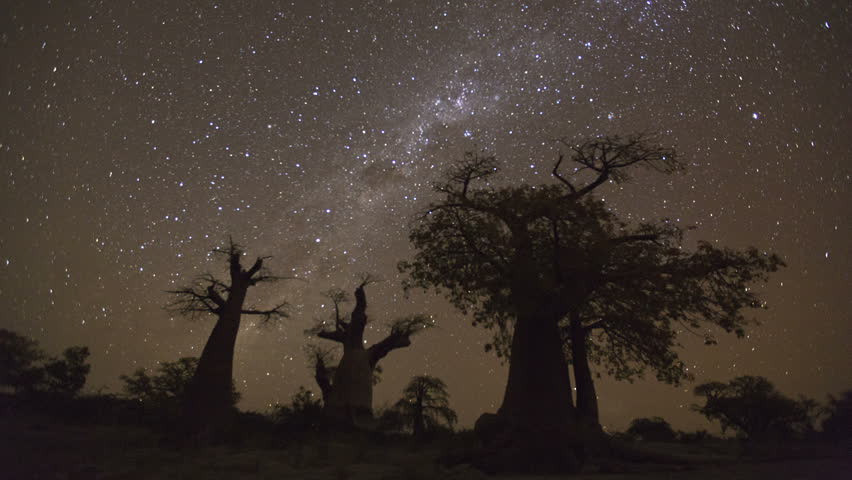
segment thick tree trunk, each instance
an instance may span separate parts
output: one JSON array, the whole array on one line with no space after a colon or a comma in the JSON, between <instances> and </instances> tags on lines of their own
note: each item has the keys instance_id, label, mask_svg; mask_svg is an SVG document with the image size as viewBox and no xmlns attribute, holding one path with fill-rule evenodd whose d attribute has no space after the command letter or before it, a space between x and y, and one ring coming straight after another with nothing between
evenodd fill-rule
<instances>
[{"instance_id":1,"label":"thick tree trunk","mask_svg":"<svg viewBox=\"0 0 852 480\"><path fill-rule=\"evenodd\" d=\"M232 398L233 364L234 349L239 327L239 313L235 318L223 314L218 320L204 348L195 373L187 389L184 401L184 422L193 431L201 430L207 425L213 426L226 423L233 412Z\"/></svg>"},{"instance_id":2,"label":"thick tree trunk","mask_svg":"<svg viewBox=\"0 0 852 480\"><path fill-rule=\"evenodd\" d=\"M513 422L533 427L559 425L570 428L575 421L569 373L562 348L556 320L530 315L525 318L519 318L515 326L512 342L508 380L502 405L498 413Z\"/></svg>"},{"instance_id":3,"label":"thick tree trunk","mask_svg":"<svg viewBox=\"0 0 852 480\"><path fill-rule=\"evenodd\" d=\"M196 370L186 392L183 404L184 424L192 432L198 432L205 429L214 429L229 424L234 412L232 401L233 375L233 362L235 345L240 326L242 307L247 289L233 288L227 304L219 315L216 323L203 350Z\"/></svg>"},{"instance_id":4,"label":"thick tree trunk","mask_svg":"<svg viewBox=\"0 0 852 480\"><path fill-rule=\"evenodd\" d=\"M373 369L370 360L369 352L362 347L345 346L343 355L338 366L333 380L328 402L325 407L326 416L334 422L346 426L364 427L368 425L372 420Z\"/></svg>"},{"instance_id":5,"label":"thick tree trunk","mask_svg":"<svg viewBox=\"0 0 852 480\"><path fill-rule=\"evenodd\" d=\"M502 405L496 416L487 414L477 420L476 431L486 446L486 452L475 463L486 471L568 472L576 471L582 462L582 440L577 429L576 413L573 405L569 372L562 346L555 316L539 313L519 317L516 321L511 349L509 376Z\"/></svg>"},{"instance_id":6,"label":"thick tree trunk","mask_svg":"<svg viewBox=\"0 0 852 480\"><path fill-rule=\"evenodd\" d=\"M589 366L587 344L587 333L583 328L579 316L576 312L572 312L570 319L572 362L576 385L577 399L577 412L579 421L588 426L600 428L597 398L592 374Z\"/></svg>"}]
</instances>

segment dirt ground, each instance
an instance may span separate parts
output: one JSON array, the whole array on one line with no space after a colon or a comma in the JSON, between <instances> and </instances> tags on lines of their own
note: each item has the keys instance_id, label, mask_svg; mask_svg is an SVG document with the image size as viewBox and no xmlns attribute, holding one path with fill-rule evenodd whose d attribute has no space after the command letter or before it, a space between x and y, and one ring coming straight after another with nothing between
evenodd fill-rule
<instances>
[{"instance_id":1,"label":"dirt ground","mask_svg":"<svg viewBox=\"0 0 852 480\"><path fill-rule=\"evenodd\" d=\"M848 450L819 458L793 458L758 461L726 458L708 463L675 465L632 464L621 468L621 473L601 473L593 464L588 472L572 476L541 476L501 475L490 477L466 465L444 468L435 462L440 450L425 448L421 450L407 446L344 442L291 442L274 449L248 446L242 448L222 447L182 450L163 445L157 435L140 428L62 425L36 418L20 418L0 414L0 479L92 479L96 480L181 479L423 480L432 479L454 479L554 480L569 478L579 480L661 480L842 479L850 478L852 459Z\"/></svg>"}]
</instances>

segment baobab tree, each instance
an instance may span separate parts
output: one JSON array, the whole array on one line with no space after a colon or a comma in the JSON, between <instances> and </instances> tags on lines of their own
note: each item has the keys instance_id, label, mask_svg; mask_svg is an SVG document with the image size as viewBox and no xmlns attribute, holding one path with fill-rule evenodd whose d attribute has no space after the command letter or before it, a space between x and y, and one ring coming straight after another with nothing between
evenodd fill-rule
<instances>
[{"instance_id":1,"label":"baobab tree","mask_svg":"<svg viewBox=\"0 0 852 480\"><path fill-rule=\"evenodd\" d=\"M259 284L275 282L285 278L270 274L263 265L267 257L258 257L250 267L246 268L240 263L245 252L231 240L227 249L214 249L212 254L226 256L230 283L226 282L209 273L199 276L192 285L170 291L175 300L167 306L167 310L186 316L212 315L216 317L216 323L205 345L192 378L186 389L183 401L184 420L187 428L194 432L226 423L233 413L233 362L235 345L243 315L259 316L264 322L277 318L287 317L285 301L267 309L245 306L248 289Z\"/></svg>"},{"instance_id":2,"label":"baobab tree","mask_svg":"<svg viewBox=\"0 0 852 480\"><path fill-rule=\"evenodd\" d=\"M321 392L323 404L328 404L337 367L339 362L336 349L311 343L307 345L306 350L309 367L314 374L314 378ZM376 365L373 370L372 375L372 386L376 385L381 381L382 366Z\"/></svg>"},{"instance_id":3,"label":"baobab tree","mask_svg":"<svg viewBox=\"0 0 852 480\"><path fill-rule=\"evenodd\" d=\"M442 380L436 377L427 375L419 375L413 377L403 391L403 396L394 406L406 423L411 426L413 435L419 437L443 424L452 429L457 420L456 412L449 407L449 396L446 385Z\"/></svg>"},{"instance_id":4,"label":"baobab tree","mask_svg":"<svg viewBox=\"0 0 852 480\"><path fill-rule=\"evenodd\" d=\"M532 467L567 470L576 468L583 444L600 438L589 359L608 359L617 367L629 341L652 342L652 348L630 350L624 365L649 359L642 356L651 351L661 367L671 362L673 322L695 323L705 313L726 330L741 331L739 307L752 305L755 296L737 297L733 305L711 288L732 280L744 287L760 281L782 264L777 256L757 254L756 250L738 252L702 244L694 255L679 255L681 232L664 221L631 227L622 221L593 194L606 183L626 181L630 170L644 166L668 174L683 168L673 150L658 145L643 135L602 137L576 143L562 141L571 153L559 156L552 170L553 182L547 184L498 186L496 158L469 153L434 187L440 198L431 204L409 234L416 251L414 260L400 263L400 270L409 274L408 287L439 288L460 311L473 313L473 324L495 330L494 342L487 347L509 356L509 376L503 400L496 418L485 418L497 439L489 439L503 451L494 455L501 460L513 458L506 453L514 450L527 465L506 465L506 469ZM569 354L577 383L577 408L574 403L565 350ZM653 308L672 315L659 324L644 310ZM641 315L642 339L631 333L633 314ZM589 332L599 329L606 333L594 343L588 342ZM680 291L683 278L700 285ZM565 174L562 168L566 161L574 166ZM713 309L722 309L724 315L709 315ZM649 290L640 294L629 290L636 288Z\"/></svg>"},{"instance_id":5,"label":"baobab tree","mask_svg":"<svg viewBox=\"0 0 852 480\"><path fill-rule=\"evenodd\" d=\"M394 350L406 347L412 343L410 337L434 325L430 319L422 315L414 315L398 319L391 323L389 333L385 338L365 349L364 331L368 321L365 287L374 281L371 276L364 276L354 293L355 305L347 322L341 311L342 306L349 298L341 289L330 290L324 294L331 302L334 310L333 325L320 322L306 333L338 343L342 346L343 353L339 363L331 375L326 364L327 358L315 357L315 377L323 392L325 402L324 409L326 417L331 421L340 425L360 427L368 426L372 420L372 398L374 373L379 361Z\"/></svg>"},{"instance_id":6,"label":"baobab tree","mask_svg":"<svg viewBox=\"0 0 852 480\"><path fill-rule=\"evenodd\" d=\"M684 230L670 223L645 224L633 229L613 219L620 239L627 231L634 241L621 244L613 243L613 233L597 239L592 250L585 253L589 268L584 289L578 297L580 304L570 310L561 327L575 376L577 408L580 419L594 426L599 426L598 408L590 362L600 364L607 373L619 380L632 379L650 368L661 382L676 384L691 377L676 349L680 332L699 336L709 345L717 343L713 331L732 333L741 338L754 322L743 313L749 309L766 308L755 286L767 280L769 274L785 264L778 256L760 252L754 248L735 250L700 241L694 251L683 247Z\"/></svg>"},{"instance_id":7,"label":"baobab tree","mask_svg":"<svg viewBox=\"0 0 852 480\"><path fill-rule=\"evenodd\" d=\"M314 374L314 378L321 391L322 399L324 405L328 403L332 388L332 384L337 366L337 362L334 349L314 344L309 344L306 348L309 366Z\"/></svg>"}]
</instances>

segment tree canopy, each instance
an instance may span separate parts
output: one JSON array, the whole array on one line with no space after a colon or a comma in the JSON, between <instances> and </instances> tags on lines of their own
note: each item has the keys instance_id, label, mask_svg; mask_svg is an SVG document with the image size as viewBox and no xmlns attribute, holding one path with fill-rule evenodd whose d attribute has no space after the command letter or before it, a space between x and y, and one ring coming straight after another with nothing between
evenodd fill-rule
<instances>
[{"instance_id":1,"label":"tree canopy","mask_svg":"<svg viewBox=\"0 0 852 480\"><path fill-rule=\"evenodd\" d=\"M6 329L0 329L0 385L11 387L15 392L34 388L43 381L44 371L37 363L46 357L36 340Z\"/></svg>"},{"instance_id":2,"label":"tree canopy","mask_svg":"<svg viewBox=\"0 0 852 480\"><path fill-rule=\"evenodd\" d=\"M597 407L589 361L596 362L617 379L631 379L651 367L660 380L675 383L689 376L675 349L680 332L691 331L713 344L714 329L742 336L749 321L743 310L764 306L755 287L784 264L780 257L752 248L736 250L701 241L694 250L684 248L684 228L667 219L638 223L626 223L595 194L606 183L627 181L631 169L644 167L668 174L683 168L674 150L660 146L645 135L600 137L575 143L563 140L569 155L560 155L552 171L553 181L541 184L507 184L498 175L497 159L468 152L434 187L440 198L431 204L409 233L416 252L413 260L400 263L400 269L409 275L407 287L436 288L463 312L471 312L474 324L494 330L494 341L485 347L503 356L514 354L519 322L559 322L563 346L573 366L577 384L577 403L581 413L597 423ZM563 174L565 163L574 167Z\"/></svg>"},{"instance_id":3,"label":"tree canopy","mask_svg":"<svg viewBox=\"0 0 852 480\"><path fill-rule=\"evenodd\" d=\"M395 408L404 422L410 426L414 435L418 436L444 425L451 429L457 420L456 412L449 407L449 396L446 385L441 379L428 375L419 375L413 377L403 391L403 397L395 404Z\"/></svg>"},{"instance_id":4,"label":"tree canopy","mask_svg":"<svg viewBox=\"0 0 852 480\"><path fill-rule=\"evenodd\" d=\"M711 420L719 421L723 431L730 429L749 439L760 439L772 436L784 436L812 429L816 408L816 403L804 397L797 401L778 392L770 381L761 376L739 376L727 383L719 382L708 382L697 386L694 390L696 396L704 397L704 405L693 405L692 408Z\"/></svg>"}]
</instances>

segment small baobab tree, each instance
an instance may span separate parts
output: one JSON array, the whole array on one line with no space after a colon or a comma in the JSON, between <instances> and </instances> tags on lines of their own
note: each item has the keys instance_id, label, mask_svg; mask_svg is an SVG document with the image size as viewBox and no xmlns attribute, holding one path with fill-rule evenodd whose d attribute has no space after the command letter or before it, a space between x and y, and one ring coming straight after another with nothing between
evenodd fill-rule
<instances>
[{"instance_id":1,"label":"small baobab tree","mask_svg":"<svg viewBox=\"0 0 852 480\"><path fill-rule=\"evenodd\" d=\"M258 257L248 269L240 263L244 254L242 247L231 241L226 249L214 249L212 254L226 256L230 282L222 281L209 272L199 276L192 285L168 292L174 295L174 300L167 306L167 310L190 317L213 315L217 320L199 359L197 367L184 395L183 404L185 426L193 432L227 422L233 409L233 363L235 344L243 315L259 316L266 322L272 319L287 317L285 301L267 309L245 306L248 289L259 284L275 282L285 278L270 274L264 267L264 261L270 257Z\"/></svg>"},{"instance_id":2,"label":"small baobab tree","mask_svg":"<svg viewBox=\"0 0 852 480\"><path fill-rule=\"evenodd\" d=\"M389 333L385 338L369 347L365 347L364 333L368 320L365 287L375 280L367 274L355 290L355 306L348 321L344 319L341 308L349 299L344 291L337 289L330 290L324 294L330 301L334 309L333 325L329 326L326 321L321 321L311 329L307 333L342 345L343 354L332 375L329 371L328 356L314 356L313 364L317 381L323 391L325 416L332 422L348 426L365 426L372 421L372 397L375 373L379 361L394 350L410 346L411 336L433 325L428 316L414 315L398 319L391 323Z\"/></svg>"},{"instance_id":3,"label":"small baobab tree","mask_svg":"<svg viewBox=\"0 0 852 480\"><path fill-rule=\"evenodd\" d=\"M403 397L395 404L395 408L400 414L405 423L410 426L415 437L419 437L429 431L433 431L443 424L450 428L457 422L457 414L449 407L449 396L446 385L442 380L436 377L427 375L419 375L413 377L403 391Z\"/></svg>"}]
</instances>

